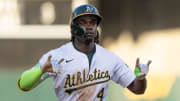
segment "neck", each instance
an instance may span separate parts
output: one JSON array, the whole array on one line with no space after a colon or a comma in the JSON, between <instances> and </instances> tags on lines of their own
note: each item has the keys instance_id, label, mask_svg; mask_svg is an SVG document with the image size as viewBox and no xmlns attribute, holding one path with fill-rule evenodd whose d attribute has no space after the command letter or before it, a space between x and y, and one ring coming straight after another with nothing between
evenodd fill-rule
<instances>
[{"instance_id":1,"label":"neck","mask_svg":"<svg viewBox=\"0 0 180 101\"><path fill-rule=\"evenodd\" d=\"M81 42L76 39L75 38L74 43L75 48L84 53L88 53L93 50L95 44L94 41L89 42L88 44L84 42L83 43Z\"/></svg>"}]
</instances>

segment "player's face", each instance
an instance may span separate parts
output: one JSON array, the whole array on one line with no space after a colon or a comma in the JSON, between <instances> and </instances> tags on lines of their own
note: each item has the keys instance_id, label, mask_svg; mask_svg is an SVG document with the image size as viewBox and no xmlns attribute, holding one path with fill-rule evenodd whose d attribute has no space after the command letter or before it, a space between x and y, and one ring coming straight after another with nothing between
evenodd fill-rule
<instances>
[{"instance_id":1,"label":"player's face","mask_svg":"<svg viewBox=\"0 0 180 101\"><path fill-rule=\"evenodd\" d=\"M85 39L89 40L87 39L93 40L94 40L94 39L97 35L97 19L95 17L91 16L83 16L79 18L77 22L78 26L86 30L85 37Z\"/></svg>"}]
</instances>

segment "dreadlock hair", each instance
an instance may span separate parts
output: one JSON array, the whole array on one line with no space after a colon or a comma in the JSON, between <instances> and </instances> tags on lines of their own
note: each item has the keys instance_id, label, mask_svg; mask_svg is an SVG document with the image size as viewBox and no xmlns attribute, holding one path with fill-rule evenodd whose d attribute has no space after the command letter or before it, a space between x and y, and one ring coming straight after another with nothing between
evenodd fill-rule
<instances>
[{"instance_id":1,"label":"dreadlock hair","mask_svg":"<svg viewBox=\"0 0 180 101\"><path fill-rule=\"evenodd\" d=\"M99 44L99 31L97 29L97 36L95 38L95 43Z\"/></svg>"}]
</instances>

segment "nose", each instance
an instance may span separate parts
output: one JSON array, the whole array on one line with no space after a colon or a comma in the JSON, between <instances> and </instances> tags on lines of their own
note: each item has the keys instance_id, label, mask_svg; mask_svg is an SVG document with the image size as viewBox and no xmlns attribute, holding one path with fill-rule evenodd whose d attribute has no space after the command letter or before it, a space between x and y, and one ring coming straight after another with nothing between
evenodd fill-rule
<instances>
[{"instance_id":1,"label":"nose","mask_svg":"<svg viewBox=\"0 0 180 101\"><path fill-rule=\"evenodd\" d=\"M88 27L92 27L92 24L90 22L86 22L85 26Z\"/></svg>"},{"instance_id":2,"label":"nose","mask_svg":"<svg viewBox=\"0 0 180 101\"><path fill-rule=\"evenodd\" d=\"M91 30L94 29L90 26L86 26L86 30Z\"/></svg>"},{"instance_id":3,"label":"nose","mask_svg":"<svg viewBox=\"0 0 180 101\"><path fill-rule=\"evenodd\" d=\"M94 29L92 27L88 27L87 25L86 30L86 31L90 31Z\"/></svg>"}]
</instances>

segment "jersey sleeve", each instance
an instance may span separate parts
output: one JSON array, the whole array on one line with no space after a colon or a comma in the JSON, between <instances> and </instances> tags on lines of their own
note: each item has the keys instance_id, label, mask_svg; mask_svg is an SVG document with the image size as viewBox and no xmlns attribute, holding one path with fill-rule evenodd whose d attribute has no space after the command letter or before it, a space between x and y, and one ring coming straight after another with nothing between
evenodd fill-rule
<instances>
[{"instance_id":1,"label":"jersey sleeve","mask_svg":"<svg viewBox=\"0 0 180 101\"><path fill-rule=\"evenodd\" d=\"M130 84L133 82L131 81L134 81L136 77L135 76L135 75L126 63L119 58L115 60L117 60L117 62L114 68L112 69L114 69L113 72L113 76L111 78L113 81L119 84L123 87L125 88L126 87Z\"/></svg>"}]
</instances>

